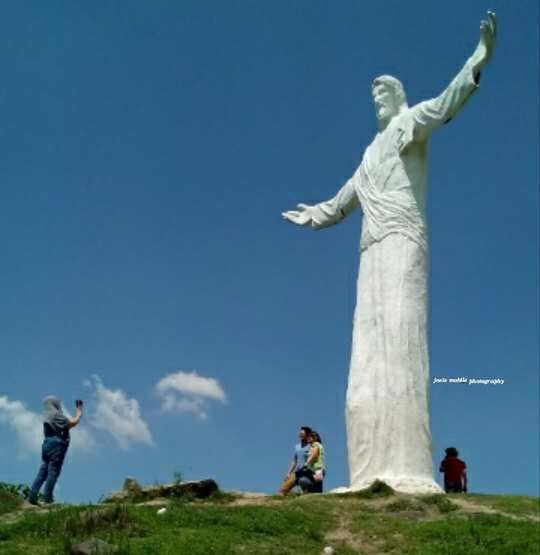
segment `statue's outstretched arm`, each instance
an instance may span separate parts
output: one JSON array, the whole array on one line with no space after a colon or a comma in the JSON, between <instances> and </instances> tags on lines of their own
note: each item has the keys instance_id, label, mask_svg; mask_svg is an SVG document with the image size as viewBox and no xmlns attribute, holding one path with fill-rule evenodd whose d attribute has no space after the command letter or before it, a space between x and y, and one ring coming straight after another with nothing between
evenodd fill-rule
<instances>
[{"instance_id":1,"label":"statue's outstretched arm","mask_svg":"<svg viewBox=\"0 0 540 555\"><path fill-rule=\"evenodd\" d=\"M432 131L451 120L463 106L471 95L478 87L481 71L490 60L494 51L497 31L496 15L492 12L488 12L487 19L482 21L480 27L480 40L473 54L467 61L462 69L442 94L435 98L416 105L413 109L415 124L415 135L417 139L426 138Z\"/></svg>"},{"instance_id":2,"label":"statue's outstretched arm","mask_svg":"<svg viewBox=\"0 0 540 555\"><path fill-rule=\"evenodd\" d=\"M336 224L348 215L357 207L359 203L354 186L354 181L355 177L353 177L339 190L335 197L327 201L315 205L297 204L297 210L288 211L282 213L283 218L298 225L309 225L315 229L321 229Z\"/></svg>"}]
</instances>

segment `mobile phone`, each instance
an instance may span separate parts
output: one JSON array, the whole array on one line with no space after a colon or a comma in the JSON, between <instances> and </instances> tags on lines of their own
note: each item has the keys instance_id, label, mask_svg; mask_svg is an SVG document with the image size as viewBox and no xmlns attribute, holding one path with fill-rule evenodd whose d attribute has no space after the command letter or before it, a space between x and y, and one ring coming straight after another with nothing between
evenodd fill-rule
<instances>
[{"instance_id":1,"label":"mobile phone","mask_svg":"<svg viewBox=\"0 0 540 555\"><path fill-rule=\"evenodd\" d=\"M83 401L81 400L76 400L75 403L76 407L79 408L83 406Z\"/></svg>"}]
</instances>

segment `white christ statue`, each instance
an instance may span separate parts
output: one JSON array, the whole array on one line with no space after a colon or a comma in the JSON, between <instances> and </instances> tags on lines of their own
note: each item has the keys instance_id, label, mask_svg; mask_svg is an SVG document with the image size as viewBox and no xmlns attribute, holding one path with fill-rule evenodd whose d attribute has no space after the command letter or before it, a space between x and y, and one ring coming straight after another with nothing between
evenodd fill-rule
<instances>
[{"instance_id":1,"label":"white christ statue","mask_svg":"<svg viewBox=\"0 0 540 555\"><path fill-rule=\"evenodd\" d=\"M439 96L409 107L402 83L392 76L380 76L373 81L372 90L379 131L365 151L360 165L354 174L331 200L314 205L299 204L296 210L284 212L283 217L293 223L319 229L339 223L359 205L363 213L360 247L361 255L346 402L347 443L351 490L362 489L378 478L399 491L417 493L441 491L433 478L431 440L429 421L429 367L427 337L428 288L427 284L428 246L426 210L428 144L432 133L455 116L478 87L480 72L490 59L495 45L496 29L495 13L489 12L480 26L480 38L477 48L451 83Z\"/></svg>"}]
</instances>

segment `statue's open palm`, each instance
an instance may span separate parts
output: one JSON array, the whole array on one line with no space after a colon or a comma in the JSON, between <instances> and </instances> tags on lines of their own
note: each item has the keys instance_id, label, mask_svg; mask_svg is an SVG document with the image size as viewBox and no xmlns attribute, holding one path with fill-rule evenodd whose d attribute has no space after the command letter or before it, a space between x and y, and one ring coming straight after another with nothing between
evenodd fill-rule
<instances>
[{"instance_id":1,"label":"statue's open palm","mask_svg":"<svg viewBox=\"0 0 540 555\"><path fill-rule=\"evenodd\" d=\"M287 211L282 213L282 217L287 220L298 225L307 225L311 223L312 219L312 206L304 204L298 204L297 206L298 210Z\"/></svg>"}]
</instances>

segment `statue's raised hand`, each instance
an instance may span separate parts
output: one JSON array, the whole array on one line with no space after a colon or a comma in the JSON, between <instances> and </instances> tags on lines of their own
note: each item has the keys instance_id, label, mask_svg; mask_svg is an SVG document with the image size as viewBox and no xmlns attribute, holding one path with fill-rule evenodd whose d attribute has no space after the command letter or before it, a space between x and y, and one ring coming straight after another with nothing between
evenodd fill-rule
<instances>
[{"instance_id":1,"label":"statue's raised hand","mask_svg":"<svg viewBox=\"0 0 540 555\"><path fill-rule=\"evenodd\" d=\"M487 14L487 19L482 20L480 27L480 40L472 58L476 71L480 71L491 59L495 46L497 30L496 16L494 12L488 11Z\"/></svg>"},{"instance_id":2,"label":"statue's raised hand","mask_svg":"<svg viewBox=\"0 0 540 555\"><path fill-rule=\"evenodd\" d=\"M298 225L307 225L311 223L312 219L312 208L314 207L304 204L298 204L297 206L298 210L287 211L282 213L282 217L287 220Z\"/></svg>"}]
</instances>

